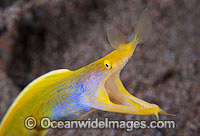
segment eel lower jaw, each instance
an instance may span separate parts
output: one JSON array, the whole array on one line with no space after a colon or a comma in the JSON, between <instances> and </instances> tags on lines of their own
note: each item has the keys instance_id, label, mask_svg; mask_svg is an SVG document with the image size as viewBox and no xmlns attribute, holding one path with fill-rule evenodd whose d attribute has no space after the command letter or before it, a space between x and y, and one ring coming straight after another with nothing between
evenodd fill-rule
<instances>
[{"instance_id":1,"label":"eel lower jaw","mask_svg":"<svg viewBox=\"0 0 200 136\"><path fill-rule=\"evenodd\" d=\"M158 112L166 115L174 116L176 115L170 114L168 113L159 108L160 107L155 104L152 104L144 101L132 95L126 90L121 81L119 77L119 73L117 72L116 72L109 76L105 82L104 86L107 93L109 97L109 98L113 103L123 105L132 107L132 108L137 110L141 112L142 113L138 115L151 115L155 114L157 119L159 120Z\"/></svg>"}]
</instances>

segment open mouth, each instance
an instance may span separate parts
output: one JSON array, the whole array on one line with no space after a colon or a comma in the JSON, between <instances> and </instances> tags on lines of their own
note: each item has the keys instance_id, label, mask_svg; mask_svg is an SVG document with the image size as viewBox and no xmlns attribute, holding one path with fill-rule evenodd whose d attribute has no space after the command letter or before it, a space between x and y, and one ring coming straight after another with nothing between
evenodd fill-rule
<instances>
[{"instance_id":1,"label":"open mouth","mask_svg":"<svg viewBox=\"0 0 200 136\"><path fill-rule=\"evenodd\" d=\"M119 77L119 73L117 72L114 73L108 77L108 78L105 83L105 87L106 91L108 94L111 101L112 102L116 104L119 104L129 106L136 108L144 108L144 107L141 102L143 100L138 99L138 98L133 100L133 98L131 99L129 95L130 95L127 90L126 90Z\"/></svg>"},{"instance_id":2,"label":"open mouth","mask_svg":"<svg viewBox=\"0 0 200 136\"><path fill-rule=\"evenodd\" d=\"M175 115L167 113L161 109L156 104L152 104L144 101L132 95L126 90L119 77L119 72L116 72L111 75L110 75L106 81L104 86L106 91L109 96L109 98L111 102L120 106L121 106L122 109L124 107L132 109L135 111L131 114L142 115L151 115L155 114L158 120L159 118L158 113L167 114L165 115L175 116Z\"/></svg>"}]
</instances>

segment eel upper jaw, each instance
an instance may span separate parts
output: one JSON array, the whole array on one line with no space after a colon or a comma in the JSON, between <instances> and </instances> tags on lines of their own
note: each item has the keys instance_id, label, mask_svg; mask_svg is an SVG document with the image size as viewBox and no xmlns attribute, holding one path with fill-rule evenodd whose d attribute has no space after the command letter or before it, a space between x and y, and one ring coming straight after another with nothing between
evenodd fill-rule
<instances>
[{"instance_id":1,"label":"eel upper jaw","mask_svg":"<svg viewBox=\"0 0 200 136\"><path fill-rule=\"evenodd\" d=\"M133 96L129 93L128 92L124 87L119 77L119 72L115 72L109 76L105 82L104 86L107 93L108 93L110 100L114 103L122 105L130 106L136 109L141 110L145 112L145 110L149 110L153 109L153 110L149 115L155 114L157 119L159 120L158 112L159 113L160 113L171 116L175 116L174 114L170 114L161 109L160 109L158 105L149 103L142 100Z\"/></svg>"},{"instance_id":2,"label":"eel upper jaw","mask_svg":"<svg viewBox=\"0 0 200 136\"><path fill-rule=\"evenodd\" d=\"M149 109L157 107L159 110L159 107L157 105L146 102L138 98L137 98L129 93L125 88L119 77L119 71L112 73L107 79L105 82L104 86L107 93L111 102L122 105L130 106L139 110Z\"/></svg>"},{"instance_id":3,"label":"eel upper jaw","mask_svg":"<svg viewBox=\"0 0 200 136\"><path fill-rule=\"evenodd\" d=\"M107 93L108 93L109 97L112 102L117 104L131 106L136 108L143 107L139 102L131 100L128 95L129 94L127 90L124 87L119 77L119 73L118 71L113 73L107 78L107 80L105 82L104 86Z\"/></svg>"}]
</instances>

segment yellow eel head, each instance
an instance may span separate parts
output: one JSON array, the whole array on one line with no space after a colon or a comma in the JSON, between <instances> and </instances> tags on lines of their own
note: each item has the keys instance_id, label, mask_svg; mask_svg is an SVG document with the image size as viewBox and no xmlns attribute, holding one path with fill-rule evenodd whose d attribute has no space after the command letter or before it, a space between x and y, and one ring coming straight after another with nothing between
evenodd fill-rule
<instances>
[{"instance_id":1,"label":"yellow eel head","mask_svg":"<svg viewBox=\"0 0 200 136\"><path fill-rule=\"evenodd\" d=\"M140 17L135 30L135 36L133 40L127 43L128 39L124 34L119 31L115 29L110 29L108 32L108 39L111 45L115 50L106 56L92 63L85 68L95 71L95 72L89 76L93 77L94 73L101 76L100 84L97 85L95 102L89 105L97 109L114 112L131 114L142 115L150 115L155 114L158 120L159 118L158 113L164 113L162 114L173 115L167 113L161 109L156 104L152 104L144 101L133 96L126 90L121 81L119 77L120 72L131 57L138 43L142 43L148 39L151 34L152 28L152 24L147 14L147 11L145 10ZM96 77L89 80L87 84L91 84L95 80Z\"/></svg>"}]
</instances>

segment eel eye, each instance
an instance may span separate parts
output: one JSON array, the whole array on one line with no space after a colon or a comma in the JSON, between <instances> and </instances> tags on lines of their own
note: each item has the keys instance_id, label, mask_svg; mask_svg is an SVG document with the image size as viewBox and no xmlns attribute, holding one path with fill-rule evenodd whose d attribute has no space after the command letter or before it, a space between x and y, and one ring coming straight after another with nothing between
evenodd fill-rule
<instances>
[{"instance_id":1,"label":"eel eye","mask_svg":"<svg viewBox=\"0 0 200 136\"><path fill-rule=\"evenodd\" d=\"M112 67L112 66L109 60L105 59L107 60L104 60L104 65L106 68L107 69L111 69Z\"/></svg>"}]
</instances>

